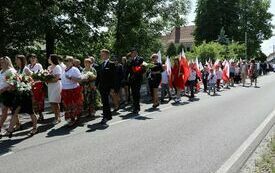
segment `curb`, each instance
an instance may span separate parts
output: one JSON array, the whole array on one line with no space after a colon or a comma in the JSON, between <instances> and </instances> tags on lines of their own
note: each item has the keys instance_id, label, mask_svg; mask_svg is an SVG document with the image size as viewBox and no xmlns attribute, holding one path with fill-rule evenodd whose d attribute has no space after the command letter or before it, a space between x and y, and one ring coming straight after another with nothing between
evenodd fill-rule
<instances>
[{"instance_id":1,"label":"curb","mask_svg":"<svg viewBox=\"0 0 275 173\"><path fill-rule=\"evenodd\" d=\"M275 122L275 108L260 125L246 140L224 164L215 172L218 173L238 173L242 167L244 165L251 155L255 150L271 129L274 126Z\"/></svg>"}]
</instances>

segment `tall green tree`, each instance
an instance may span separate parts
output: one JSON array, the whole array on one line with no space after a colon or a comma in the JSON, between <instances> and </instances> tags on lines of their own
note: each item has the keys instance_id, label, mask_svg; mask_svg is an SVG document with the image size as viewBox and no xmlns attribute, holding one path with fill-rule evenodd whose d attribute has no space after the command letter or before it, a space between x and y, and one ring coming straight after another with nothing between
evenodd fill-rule
<instances>
[{"instance_id":1,"label":"tall green tree","mask_svg":"<svg viewBox=\"0 0 275 173\"><path fill-rule=\"evenodd\" d=\"M115 41L114 46L114 51L119 57L123 55L128 52L131 47L137 47L143 55L148 55L153 52L157 52L161 47L160 37L162 31L173 26L180 26L184 24L186 20L185 16L188 11L190 2L187 0L154 0L150 1L146 0L118 0L114 5L114 11L115 17L114 19L116 24L114 28Z\"/></svg>"},{"instance_id":2,"label":"tall green tree","mask_svg":"<svg viewBox=\"0 0 275 173\"><path fill-rule=\"evenodd\" d=\"M5 41L1 43L0 48L1 54L6 53L10 49L22 50L27 46L33 46L35 42L46 45L46 54L48 55L55 52L57 46L60 50L67 50L67 53L77 53L81 51L88 50L91 42L96 41L99 36L99 28L106 25L107 14L110 0L65 0L61 1L55 0L31 0L27 1L21 0L12 1L4 0L1 3L0 13L4 20L1 20L0 35Z\"/></svg>"},{"instance_id":3,"label":"tall green tree","mask_svg":"<svg viewBox=\"0 0 275 173\"><path fill-rule=\"evenodd\" d=\"M218 36L222 27L224 27L225 33L227 33L228 37L232 39L234 35L234 33L239 29L235 26L237 26L239 13L239 0L198 0L197 3L195 23L196 24L195 35L195 39L197 43L201 43L204 41L208 42L213 41L218 39Z\"/></svg>"},{"instance_id":4,"label":"tall green tree","mask_svg":"<svg viewBox=\"0 0 275 173\"><path fill-rule=\"evenodd\" d=\"M204 41L208 42L212 41L216 41L218 37L220 29L223 27L230 41L232 40L240 42L245 42L245 32L247 32L248 40L247 44L248 52L248 56L254 56L259 52L262 41L267 39L272 36L272 24L271 26L272 14L268 10L270 7L270 0L204 0L198 0L197 4L196 15L195 23L196 23L195 37L196 43L200 44Z\"/></svg>"},{"instance_id":5,"label":"tall green tree","mask_svg":"<svg viewBox=\"0 0 275 173\"><path fill-rule=\"evenodd\" d=\"M263 41L268 39L273 36L272 35L272 28L275 26L272 26L272 19L273 15L269 12L268 11L270 7L271 1L269 0L241 0L240 5L241 11L239 19L239 24L238 28L239 28L238 32L236 32L235 40L242 42L245 42L245 31L247 34L247 48L248 58L252 58L255 56L259 55L260 50L261 46L260 46Z\"/></svg>"}]
</instances>

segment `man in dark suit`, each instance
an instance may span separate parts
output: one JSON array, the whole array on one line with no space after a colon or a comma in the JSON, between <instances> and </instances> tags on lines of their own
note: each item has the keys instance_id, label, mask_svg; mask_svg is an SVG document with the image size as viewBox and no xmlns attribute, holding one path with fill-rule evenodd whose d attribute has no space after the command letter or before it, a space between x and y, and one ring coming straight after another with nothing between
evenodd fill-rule
<instances>
[{"instance_id":1,"label":"man in dark suit","mask_svg":"<svg viewBox=\"0 0 275 173\"><path fill-rule=\"evenodd\" d=\"M115 64L109 60L109 54L110 54L109 50L105 49L102 49L100 53L101 59L102 57L103 63L99 66L98 77L98 85L102 100L103 108L103 118L101 122L102 125L106 125L107 121L111 120L112 118L111 110L109 102L109 97L111 89L113 89L115 84L115 80L114 82L115 76Z\"/></svg>"},{"instance_id":2,"label":"man in dark suit","mask_svg":"<svg viewBox=\"0 0 275 173\"><path fill-rule=\"evenodd\" d=\"M132 93L133 101L133 113L138 114L138 113L140 110L140 92L143 76L143 72L142 65L144 60L143 59L143 58L138 56L138 53L136 49L134 48L132 49L131 50L131 58L132 60L130 66L130 74L129 81Z\"/></svg>"}]
</instances>

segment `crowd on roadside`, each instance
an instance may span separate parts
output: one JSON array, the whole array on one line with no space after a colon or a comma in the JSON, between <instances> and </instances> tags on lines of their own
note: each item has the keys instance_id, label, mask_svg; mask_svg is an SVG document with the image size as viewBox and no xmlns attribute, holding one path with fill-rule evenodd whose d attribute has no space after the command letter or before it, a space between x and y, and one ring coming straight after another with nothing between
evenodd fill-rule
<instances>
[{"instance_id":1,"label":"crowd on roadside","mask_svg":"<svg viewBox=\"0 0 275 173\"><path fill-rule=\"evenodd\" d=\"M128 105L132 103L132 113L137 115L140 111L140 94L141 86L145 78L147 82L148 89L152 102L152 109L157 109L161 103L168 102L174 100L176 104L181 102L182 93L186 94L191 100L194 99L196 93L200 92L201 85L204 92L214 95L222 89L232 87L237 84L244 86L246 85L246 80L250 79L250 86L257 86L257 77L260 75L266 75L268 72L273 71L273 67L267 63L259 63L254 60L248 61L243 60L235 61L231 60L217 61L213 64L210 60L203 65L199 60L189 62L184 53L173 59L173 65L168 57L163 63L158 54L153 54L149 63L144 62L144 59L138 55L138 51L133 48L126 56L121 58L121 62L116 58L110 58L110 52L106 49L102 49L100 53L101 63L97 64L94 57L90 56L85 58L83 62L83 67L81 61L71 56L62 56L54 54L48 58L49 67L47 67L45 71L39 62L35 54L23 55L17 55L15 58L15 67L9 57L5 56L0 58L0 64L1 68L0 77L0 95L2 103L2 114L0 118L0 137L5 136L12 137L15 131L21 130L19 114L25 113L30 115L33 127L28 136L33 136L38 132L37 127L37 123L44 120L44 111L45 97L47 97L55 117L54 124L61 123L61 112L65 112L64 116L68 126L71 127L77 124L79 119L84 116L95 117L96 111L102 108L103 112L103 117L100 124L104 126L112 119L112 112L116 112L120 110L122 106ZM2 128L8 116L8 112L12 113L8 129L3 135ZM159 90L161 94L159 97Z\"/></svg>"}]
</instances>

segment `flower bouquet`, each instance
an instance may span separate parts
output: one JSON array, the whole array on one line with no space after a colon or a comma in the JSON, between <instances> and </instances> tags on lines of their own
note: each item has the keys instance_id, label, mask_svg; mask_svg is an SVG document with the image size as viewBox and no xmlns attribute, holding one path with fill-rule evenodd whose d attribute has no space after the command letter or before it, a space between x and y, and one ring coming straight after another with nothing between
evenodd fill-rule
<instances>
[{"instance_id":1,"label":"flower bouquet","mask_svg":"<svg viewBox=\"0 0 275 173\"><path fill-rule=\"evenodd\" d=\"M32 75L32 78L36 81L38 81L47 82L52 80L55 79L55 76L51 74L46 70L44 70L37 73L33 73Z\"/></svg>"},{"instance_id":2,"label":"flower bouquet","mask_svg":"<svg viewBox=\"0 0 275 173\"><path fill-rule=\"evenodd\" d=\"M24 75L22 75L11 73L6 76L6 82L13 87L13 88L17 95L22 96L22 94L28 95L31 94L32 85L31 87L32 81L33 81L31 77Z\"/></svg>"},{"instance_id":3,"label":"flower bouquet","mask_svg":"<svg viewBox=\"0 0 275 173\"><path fill-rule=\"evenodd\" d=\"M84 80L95 80L96 79L96 75L92 72L88 71L89 72L84 72L86 73L82 74L81 79Z\"/></svg>"}]
</instances>

